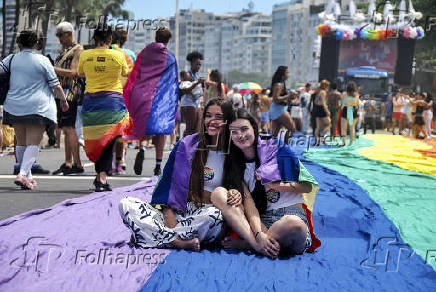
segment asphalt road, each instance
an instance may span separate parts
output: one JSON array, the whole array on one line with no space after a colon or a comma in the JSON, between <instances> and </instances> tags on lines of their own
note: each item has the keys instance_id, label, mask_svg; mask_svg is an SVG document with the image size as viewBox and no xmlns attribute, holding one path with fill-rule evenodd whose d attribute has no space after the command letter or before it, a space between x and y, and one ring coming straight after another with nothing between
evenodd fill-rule
<instances>
[{"instance_id":1,"label":"asphalt road","mask_svg":"<svg viewBox=\"0 0 436 292\"><path fill-rule=\"evenodd\" d=\"M35 176L38 185L33 191L24 191L14 184L13 166L15 162L14 156L6 154L0 157L0 220L31 210L45 208L52 206L67 199L83 196L92 193L94 189L93 182L95 175L94 164L87 159L85 152L81 148L81 157L85 170L84 175L72 175L68 176L58 175L39 175ZM133 169L134 160L138 150L134 149L128 149L125 159L127 166L126 173L121 175L109 177L108 180L112 187L120 187L134 184L142 180L150 178L153 174L153 170L155 165L155 153L154 148L145 150L145 159L143 165L143 171L141 176L135 175ZM64 161L64 150L62 145L60 149L41 149L37 161L45 168L52 172L57 169ZM165 164L170 151L165 151L162 166Z\"/></svg>"}]
</instances>

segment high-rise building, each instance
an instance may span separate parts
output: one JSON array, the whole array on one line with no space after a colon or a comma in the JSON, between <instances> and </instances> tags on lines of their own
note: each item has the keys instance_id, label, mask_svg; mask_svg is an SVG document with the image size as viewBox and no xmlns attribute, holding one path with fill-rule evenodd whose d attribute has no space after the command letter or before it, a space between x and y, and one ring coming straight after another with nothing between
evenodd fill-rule
<instances>
[{"instance_id":1,"label":"high-rise building","mask_svg":"<svg viewBox=\"0 0 436 292\"><path fill-rule=\"evenodd\" d=\"M212 13L208 13L203 10L183 9L179 11L179 56L177 56L179 70L189 70L189 64L186 60L186 55L193 51L198 51L204 55L205 47L205 42L204 38L205 34L205 27L215 23L215 15ZM170 30L175 34L175 17L170 17ZM173 52L175 52L175 44L174 40L169 43L169 49ZM200 74L204 76L206 72L205 66L202 66Z\"/></svg>"},{"instance_id":2,"label":"high-rise building","mask_svg":"<svg viewBox=\"0 0 436 292\"><path fill-rule=\"evenodd\" d=\"M139 26L134 29L129 30L128 33L128 37L126 42L123 47L127 48L135 52L135 54L139 54L141 50L145 48L150 43L154 42L155 34L155 30L150 27L144 26Z\"/></svg>"},{"instance_id":3,"label":"high-rise building","mask_svg":"<svg viewBox=\"0 0 436 292\"><path fill-rule=\"evenodd\" d=\"M272 16L272 65L271 72L274 72L278 66L283 65L288 66L290 71L290 85L293 86L297 83L312 82L317 82L317 69L316 65L319 64L319 38L316 33L316 26L322 22L318 17L318 13L322 12L324 8L324 0L293 0L280 4L274 5Z\"/></svg>"},{"instance_id":4,"label":"high-rise building","mask_svg":"<svg viewBox=\"0 0 436 292\"><path fill-rule=\"evenodd\" d=\"M5 17L6 21L6 35L2 37L2 43L4 38L6 42L6 52L3 52L4 55L8 55L10 48L14 32L15 19L16 9L16 1L14 0L9 0L11 1L6 1L6 15L2 16ZM16 42L12 43L13 49L15 49L15 43Z\"/></svg>"},{"instance_id":5,"label":"high-rise building","mask_svg":"<svg viewBox=\"0 0 436 292\"><path fill-rule=\"evenodd\" d=\"M271 51L272 29L272 20L271 16L257 13L242 18L242 34L237 49L239 53L239 57L237 62L239 71L247 73L251 72L262 73L271 71Z\"/></svg>"},{"instance_id":6,"label":"high-rise building","mask_svg":"<svg viewBox=\"0 0 436 292\"><path fill-rule=\"evenodd\" d=\"M271 29L272 31L271 17L260 13L254 13L247 10L242 12L223 15L216 15L215 23L206 27L205 32L204 66L209 69L219 69L224 75L230 71L235 70L246 73L253 72L264 73L269 74L271 61Z\"/></svg>"}]
</instances>

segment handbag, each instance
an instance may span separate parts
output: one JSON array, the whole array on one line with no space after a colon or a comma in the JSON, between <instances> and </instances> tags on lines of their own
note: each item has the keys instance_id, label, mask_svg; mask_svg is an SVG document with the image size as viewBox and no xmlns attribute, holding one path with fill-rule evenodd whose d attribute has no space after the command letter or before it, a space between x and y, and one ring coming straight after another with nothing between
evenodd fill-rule
<instances>
[{"instance_id":1,"label":"handbag","mask_svg":"<svg viewBox=\"0 0 436 292\"><path fill-rule=\"evenodd\" d=\"M7 72L0 73L0 105L3 105L6 99L7 94L10 86L10 81L11 63L14 56L13 54L10 60Z\"/></svg>"}]
</instances>

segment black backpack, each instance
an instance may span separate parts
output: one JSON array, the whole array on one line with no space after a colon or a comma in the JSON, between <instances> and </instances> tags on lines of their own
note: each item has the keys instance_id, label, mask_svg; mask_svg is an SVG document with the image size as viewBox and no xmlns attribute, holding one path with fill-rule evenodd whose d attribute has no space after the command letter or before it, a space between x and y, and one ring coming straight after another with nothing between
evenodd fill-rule
<instances>
[{"instance_id":1,"label":"black backpack","mask_svg":"<svg viewBox=\"0 0 436 292\"><path fill-rule=\"evenodd\" d=\"M13 54L9 62L9 67L7 71L2 73L0 73L0 105L3 105L6 99L7 94L9 89L10 83L10 74L11 70L10 69L12 60L14 56Z\"/></svg>"}]
</instances>

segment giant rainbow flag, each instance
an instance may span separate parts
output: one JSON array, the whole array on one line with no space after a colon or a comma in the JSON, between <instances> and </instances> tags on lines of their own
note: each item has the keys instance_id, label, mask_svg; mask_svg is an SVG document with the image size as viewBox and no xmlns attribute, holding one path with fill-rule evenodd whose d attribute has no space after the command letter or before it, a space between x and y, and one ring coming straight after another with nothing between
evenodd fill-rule
<instances>
[{"instance_id":1,"label":"giant rainbow flag","mask_svg":"<svg viewBox=\"0 0 436 292\"><path fill-rule=\"evenodd\" d=\"M50 208L32 211L0 221L0 291L260 291L435 291L436 285L436 179L436 141L419 141L400 136L382 135L368 135L360 138L353 147L336 148L332 146L307 149L306 146L295 146L295 151L308 170L318 182L320 187L313 210L314 225L323 245L314 252L287 258L272 260L247 252L218 249L203 250L199 252L137 248L128 244L131 233L121 221L117 207L120 199L127 195L150 201L156 178L106 193L94 193L84 197L67 200Z\"/></svg>"}]
</instances>

